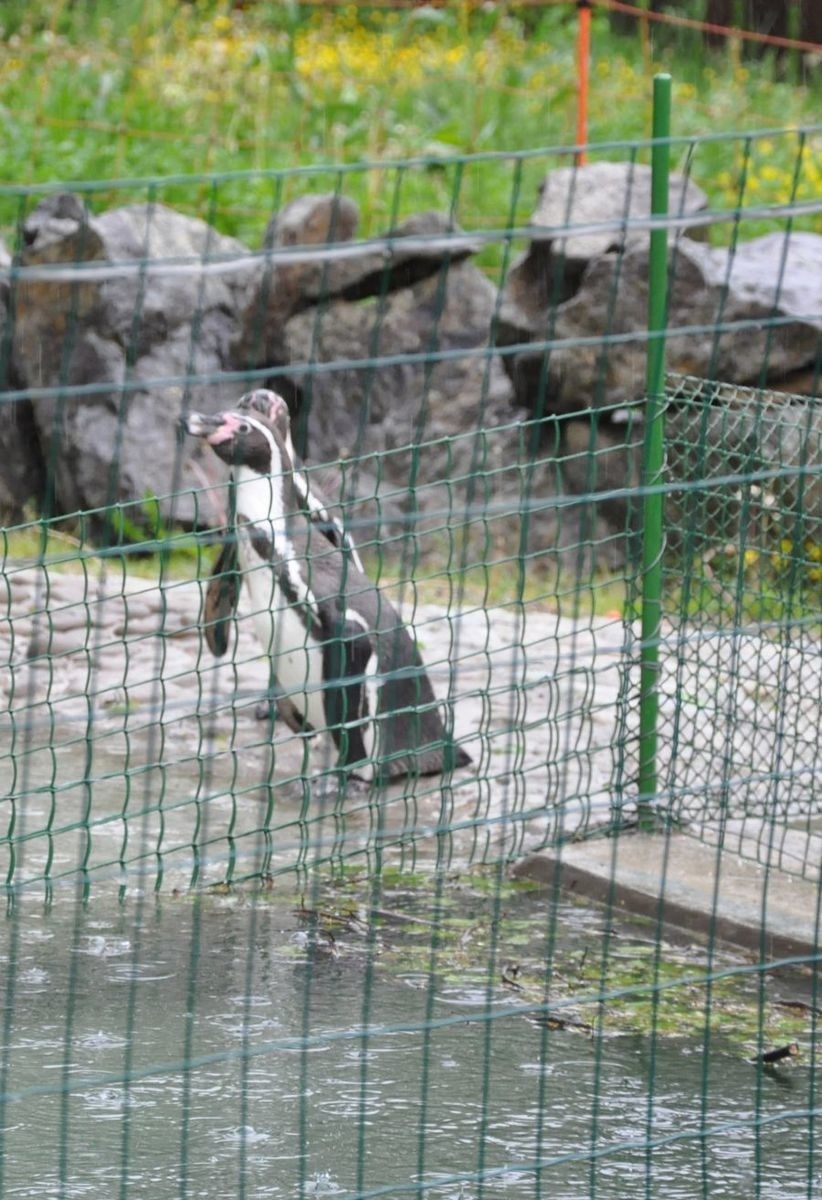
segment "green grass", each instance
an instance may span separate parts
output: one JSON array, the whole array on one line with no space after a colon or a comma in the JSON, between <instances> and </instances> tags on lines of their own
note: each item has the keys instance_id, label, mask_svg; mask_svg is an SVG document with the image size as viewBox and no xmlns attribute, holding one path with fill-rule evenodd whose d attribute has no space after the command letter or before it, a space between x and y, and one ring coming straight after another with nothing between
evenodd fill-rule
<instances>
[{"instance_id":1,"label":"green grass","mask_svg":"<svg viewBox=\"0 0 822 1200\"><path fill-rule=\"evenodd\" d=\"M463 163L456 156L568 146L573 140L576 110L576 10L574 4L524 8L466 5L391 11L263 2L234 9L216 0L171 5L161 0L122 0L115 4L7 0L1 17L6 42L0 62L0 106L6 134L0 143L0 179L12 185L247 171L270 172L249 178L160 183L150 195L205 218L256 245L270 213L297 192L340 187L360 203L366 234L423 208L451 209L466 227L498 227L529 218L544 170L566 159L554 152L513 160ZM822 178L822 137L796 135L795 128L819 119L822 82L778 80L773 61L742 63L729 50L700 51L694 37L681 30L644 47L639 38L613 35L603 12L593 16L590 141L634 140L648 137L650 78L660 68L674 75L674 131L677 135L785 128L782 136L702 143L693 157L691 171L716 204L734 205L743 179L747 204L817 196ZM91 197L95 208L149 197L146 189L102 189ZM415 167L375 166L340 177L334 164L392 163L409 158L425 160ZM20 201L0 197L0 223L8 233L20 218ZM297 168L315 168L303 177L270 174ZM716 236L731 236L727 225Z\"/></svg>"},{"instance_id":2,"label":"green grass","mask_svg":"<svg viewBox=\"0 0 822 1200\"><path fill-rule=\"evenodd\" d=\"M0 531L0 577L12 575L17 571L35 566L45 567L49 572L96 573L106 564L133 575L149 579L194 579L210 571L213 554L204 540L192 534L161 529L142 531L136 527L119 531L117 539L106 548L96 544L80 516L52 521L36 520Z\"/></svg>"},{"instance_id":3,"label":"green grass","mask_svg":"<svg viewBox=\"0 0 822 1200\"><path fill-rule=\"evenodd\" d=\"M366 556L366 569L385 591L401 603L502 607L527 604L530 610L554 611L568 617L604 616L620 620L625 609L627 584L623 578L603 575L586 580L583 587L576 578L563 579L542 569L529 570L522 581L508 562L471 563L463 570L450 573L435 561L422 565L412 584L402 574L399 556ZM108 549L98 546L75 517L48 522L34 521L2 532L0 543L0 577L40 564L50 572L95 573L107 565L129 574L156 581L208 578L218 553L207 536L158 529L155 538L146 541L136 527L132 536L120 537Z\"/></svg>"}]
</instances>

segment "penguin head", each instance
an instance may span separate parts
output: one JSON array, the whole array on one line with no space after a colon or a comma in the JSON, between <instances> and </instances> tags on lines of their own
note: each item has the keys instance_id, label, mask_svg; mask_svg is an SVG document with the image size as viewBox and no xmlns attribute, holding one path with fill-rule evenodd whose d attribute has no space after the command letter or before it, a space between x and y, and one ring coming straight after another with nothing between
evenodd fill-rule
<instances>
[{"instance_id":1,"label":"penguin head","mask_svg":"<svg viewBox=\"0 0 822 1200\"><path fill-rule=\"evenodd\" d=\"M203 438L223 461L233 467L244 466L261 475L284 474L292 469L291 458L284 440L275 425L246 411L228 410L212 416L192 411L184 421L184 427L189 434Z\"/></svg>"},{"instance_id":2,"label":"penguin head","mask_svg":"<svg viewBox=\"0 0 822 1200\"><path fill-rule=\"evenodd\" d=\"M284 442L288 436L290 431L290 419L287 404L284 398L277 393L268 389L255 389L244 394L237 403L236 407L237 411L261 417L269 424L277 429Z\"/></svg>"},{"instance_id":3,"label":"penguin head","mask_svg":"<svg viewBox=\"0 0 822 1200\"><path fill-rule=\"evenodd\" d=\"M261 420L279 435L288 452L292 467L296 464L296 456L290 429L290 416L286 401L281 395L268 389L256 389L243 395L236 404L237 412L247 413Z\"/></svg>"}]
</instances>

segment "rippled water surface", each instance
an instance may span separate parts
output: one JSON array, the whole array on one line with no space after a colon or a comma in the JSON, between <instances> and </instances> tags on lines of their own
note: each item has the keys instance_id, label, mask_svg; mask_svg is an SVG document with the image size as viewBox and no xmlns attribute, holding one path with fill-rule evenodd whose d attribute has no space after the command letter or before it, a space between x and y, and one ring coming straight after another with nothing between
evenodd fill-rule
<instances>
[{"instance_id":1,"label":"rippled water surface","mask_svg":"<svg viewBox=\"0 0 822 1200\"><path fill-rule=\"evenodd\" d=\"M523 995L500 981L513 945L496 946L500 965L482 973L463 956L476 922L494 918L466 898L463 937L439 952L430 895L420 906L417 924L383 910L380 919L336 924L295 908L295 898L211 896L56 904L48 913L25 900L3 927L3 1187L3 1197L258 1197L423 1195L433 1200L497 1196L690 1198L700 1196L792 1198L821 1194L820 1170L809 1156L811 1073L806 1065L772 1076L759 1074L732 1045L714 1039L707 1063L699 1040L631 1033L592 1037L565 1029L545 1030L515 1010ZM570 945L599 931L599 914L563 905L552 935ZM505 899L537 928L553 920L548 901L529 895Z\"/></svg>"}]
</instances>

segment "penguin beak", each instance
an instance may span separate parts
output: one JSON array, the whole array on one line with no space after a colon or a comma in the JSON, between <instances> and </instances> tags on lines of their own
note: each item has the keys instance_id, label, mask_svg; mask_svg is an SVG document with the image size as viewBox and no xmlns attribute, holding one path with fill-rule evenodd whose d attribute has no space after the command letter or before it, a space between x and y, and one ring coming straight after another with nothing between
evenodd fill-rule
<instances>
[{"instance_id":1,"label":"penguin beak","mask_svg":"<svg viewBox=\"0 0 822 1200\"><path fill-rule=\"evenodd\" d=\"M185 417L181 417L180 423L185 432L195 437L208 437L218 431L222 426L224 421L223 414L209 415L193 411Z\"/></svg>"},{"instance_id":2,"label":"penguin beak","mask_svg":"<svg viewBox=\"0 0 822 1200\"><path fill-rule=\"evenodd\" d=\"M242 417L233 412L220 413L213 416L196 412L191 412L185 422L185 426L188 432L194 436L205 438L209 445L215 448L225 443L231 443L235 436L244 424Z\"/></svg>"}]
</instances>

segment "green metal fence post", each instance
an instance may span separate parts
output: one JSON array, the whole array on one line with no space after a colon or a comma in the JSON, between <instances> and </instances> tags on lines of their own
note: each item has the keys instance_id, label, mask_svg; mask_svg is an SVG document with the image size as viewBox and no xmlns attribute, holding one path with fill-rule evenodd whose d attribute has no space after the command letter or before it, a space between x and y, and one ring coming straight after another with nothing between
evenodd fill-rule
<instances>
[{"instance_id":1,"label":"green metal fence post","mask_svg":"<svg viewBox=\"0 0 822 1200\"><path fill-rule=\"evenodd\" d=\"M663 542L663 494L653 490L662 481L664 457L664 406L665 332L667 321L667 228L654 228L650 235L647 368L646 373L646 427L644 445L642 480L645 491L643 499L639 780L638 806L640 826L647 829L655 826L654 800L657 792L657 749L659 638L661 626L662 552ZM658 73L653 86L652 215L668 215L671 96L671 76Z\"/></svg>"}]
</instances>

